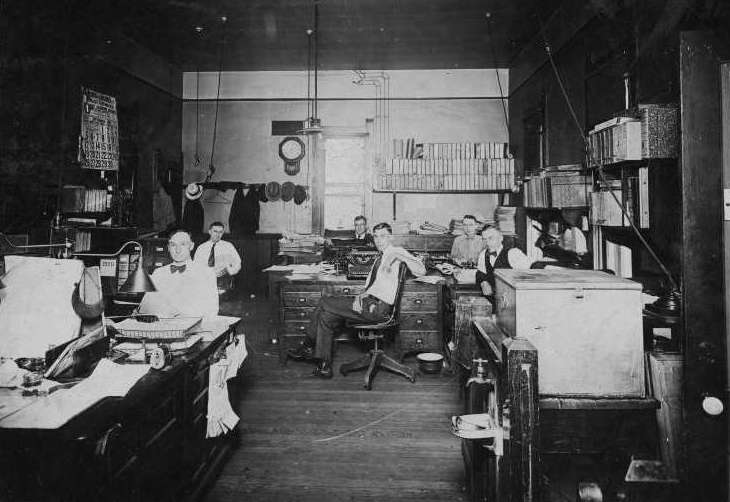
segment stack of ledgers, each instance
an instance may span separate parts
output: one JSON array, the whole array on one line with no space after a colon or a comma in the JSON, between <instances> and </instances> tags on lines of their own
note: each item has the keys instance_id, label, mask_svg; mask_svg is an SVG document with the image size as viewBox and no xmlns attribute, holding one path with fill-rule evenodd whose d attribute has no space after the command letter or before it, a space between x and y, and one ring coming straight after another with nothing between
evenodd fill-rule
<instances>
[{"instance_id":1,"label":"stack of ledgers","mask_svg":"<svg viewBox=\"0 0 730 502\"><path fill-rule=\"evenodd\" d=\"M431 222L425 221L417 230L417 234L428 235L438 235L445 234L449 232L449 228L441 225L436 224Z\"/></svg>"},{"instance_id":2,"label":"stack of ledgers","mask_svg":"<svg viewBox=\"0 0 730 502\"><path fill-rule=\"evenodd\" d=\"M497 226L503 234L511 235L515 235L515 219L516 207L500 206L496 208L495 213Z\"/></svg>"},{"instance_id":3,"label":"stack of ledgers","mask_svg":"<svg viewBox=\"0 0 730 502\"><path fill-rule=\"evenodd\" d=\"M314 253L318 252L324 243L324 238L320 236L308 234L306 235L283 232L283 236L279 241L279 250L291 250L301 252L305 252Z\"/></svg>"}]
</instances>

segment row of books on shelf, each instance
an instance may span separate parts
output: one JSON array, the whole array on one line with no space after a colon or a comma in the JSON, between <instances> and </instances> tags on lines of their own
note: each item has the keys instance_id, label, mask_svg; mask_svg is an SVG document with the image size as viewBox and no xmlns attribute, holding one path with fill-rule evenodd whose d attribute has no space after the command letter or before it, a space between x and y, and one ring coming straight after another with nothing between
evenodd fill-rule
<instances>
[{"instance_id":1,"label":"row of books on shelf","mask_svg":"<svg viewBox=\"0 0 730 502\"><path fill-rule=\"evenodd\" d=\"M514 159L501 158L497 159L400 159L394 158L387 162L381 170L382 174L437 175L460 174L476 174L487 175L491 173L514 173Z\"/></svg>"},{"instance_id":2,"label":"row of books on shelf","mask_svg":"<svg viewBox=\"0 0 730 502\"><path fill-rule=\"evenodd\" d=\"M589 141L591 152L589 163L593 165L651 158L677 158L679 151L679 113L677 105L640 104L634 116L618 116L598 124L589 132Z\"/></svg>"},{"instance_id":3,"label":"row of books on shelf","mask_svg":"<svg viewBox=\"0 0 730 502\"><path fill-rule=\"evenodd\" d=\"M93 212L106 212L111 208L112 202L112 194L104 189L90 189L83 186L71 185L65 185L62 190L62 208L64 213Z\"/></svg>"},{"instance_id":4,"label":"row of books on shelf","mask_svg":"<svg viewBox=\"0 0 730 502\"><path fill-rule=\"evenodd\" d=\"M524 185L524 207L542 208L547 207L586 207L589 203L589 195L592 190L592 182L591 177L583 174L566 172L562 173L555 172L548 176L535 176L527 179Z\"/></svg>"},{"instance_id":5,"label":"row of books on shelf","mask_svg":"<svg viewBox=\"0 0 730 502\"><path fill-rule=\"evenodd\" d=\"M78 253L82 252L86 252L90 250L91 246L91 232L78 230L74 234L73 251Z\"/></svg>"},{"instance_id":6,"label":"row of books on shelf","mask_svg":"<svg viewBox=\"0 0 730 502\"><path fill-rule=\"evenodd\" d=\"M477 173L439 174L382 174L378 177L377 190L425 191L476 191L499 190L511 190L514 184L514 172L503 172L489 171L484 174Z\"/></svg>"},{"instance_id":7,"label":"row of books on shelf","mask_svg":"<svg viewBox=\"0 0 730 502\"><path fill-rule=\"evenodd\" d=\"M415 138L393 139L393 156L398 159L477 159L510 158L509 143L497 142L475 142L417 143Z\"/></svg>"},{"instance_id":8,"label":"row of books on shelf","mask_svg":"<svg viewBox=\"0 0 730 502\"><path fill-rule=\"evenodd\" d=\"M648 181L648 168L640 168L637 175L625 178L623 183L619 180L612 180L607 184L599 183L599 190L591 193L591 223L595 225L616 227L629 226L631 221L640 228L650 228L650 219ZM625 207L625 213L621 210ZM621 205L617 204L617 199Z\"/></svg>"}]
</instances>

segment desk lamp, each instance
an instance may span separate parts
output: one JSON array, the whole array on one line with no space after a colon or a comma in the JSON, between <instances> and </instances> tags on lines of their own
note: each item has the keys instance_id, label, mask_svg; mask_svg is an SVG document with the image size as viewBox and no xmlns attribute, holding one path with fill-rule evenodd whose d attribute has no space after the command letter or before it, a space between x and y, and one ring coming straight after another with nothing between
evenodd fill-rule
<instances>
[{"instance_id":1,"label":"desk lamp","mask_svg":"<svg viewBox=\"0 0 730 502\"><path fill-rule=\"evenodd\" d=\"M144 270L142 252L141 254L142 246L138 241L126 241L115 253L73 253L73 257L99 257L101 258L118 256L128 245L132 244L138 247L140 251L140 260L134 273L130 275L123 285L119 288L119 292L126 293L143 293L157 291L149 276Z\"/></svg>"}]
</instances>

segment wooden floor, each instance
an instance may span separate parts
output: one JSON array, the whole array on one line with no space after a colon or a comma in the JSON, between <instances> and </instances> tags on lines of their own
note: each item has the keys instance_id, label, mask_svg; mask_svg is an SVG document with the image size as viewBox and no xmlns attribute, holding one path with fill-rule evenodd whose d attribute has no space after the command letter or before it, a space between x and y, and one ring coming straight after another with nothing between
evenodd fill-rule
<instances>
[{"instance_id":1,"label":"wooden floor","mask_svg":"<svg viewBox=\"0 0 730 502\"><path fill-rule=\"evenodd\" d=\"M227 314L242 316L250 354L241 378L242 382L239 402L233 404L240 417L240 447L233 453L207 495L207 502L243 500L252 501L466 501L460 441L449 433L450 417L461 412L457 379L450 375L418 375L415 384L384 370L378 373L371 391L363 389L361 372L342 377L338 372L332 380L323 380L310 376L313 365L290 361L286 367L279 364L278 346L269 341L278 314L271 303L248 300L227 302L221 309ZM350 343L338 345L334 367L361 354L362 348Z\"/></svg>"}]
</instances>

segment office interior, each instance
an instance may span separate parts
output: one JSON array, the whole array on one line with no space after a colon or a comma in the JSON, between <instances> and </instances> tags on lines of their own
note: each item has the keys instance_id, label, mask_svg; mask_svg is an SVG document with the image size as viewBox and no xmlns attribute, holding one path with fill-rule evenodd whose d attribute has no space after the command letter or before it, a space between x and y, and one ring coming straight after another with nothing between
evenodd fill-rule
<instances>
[{"instance_id":1,"label":"office interior","mask_svg":"<svg viewBox=\"0 0 730 502\"><path fill-rule=\"evenodd\" d=\"M655 501L728 499L728 295L730 159L730 5L720 0L547 0L327 0L22 2L0 1L0 445L0 500L267 500ZM217 221L241 258L241 268L219 294L219 315L155 343L115 327L120 322L168 322L135 315L155 270L170 265L169 238L184 228L197 248ZM317 378L312 365L287 356L305 340L312 312L326 296L355 296L365 291L380 248L354 240L356 216L364 216L370 234L378 223L389 223L389 244L404 248L428 269L425 280L409 275L398 286L396 313L387 329L342 327L333 345L332 378ZM529 270L494 270L495 289L488 295L473 275L488 257L454 261L454 240L465 234L466 220L474 221L480 250L490 227L529 261ZM408 367L405 375L384 367L348 372L340 365L372 354L373 347ZM118 347L134 345L135 357ZM169 201L164 219L159 200Z\"/></svg>"}]
</instances>

